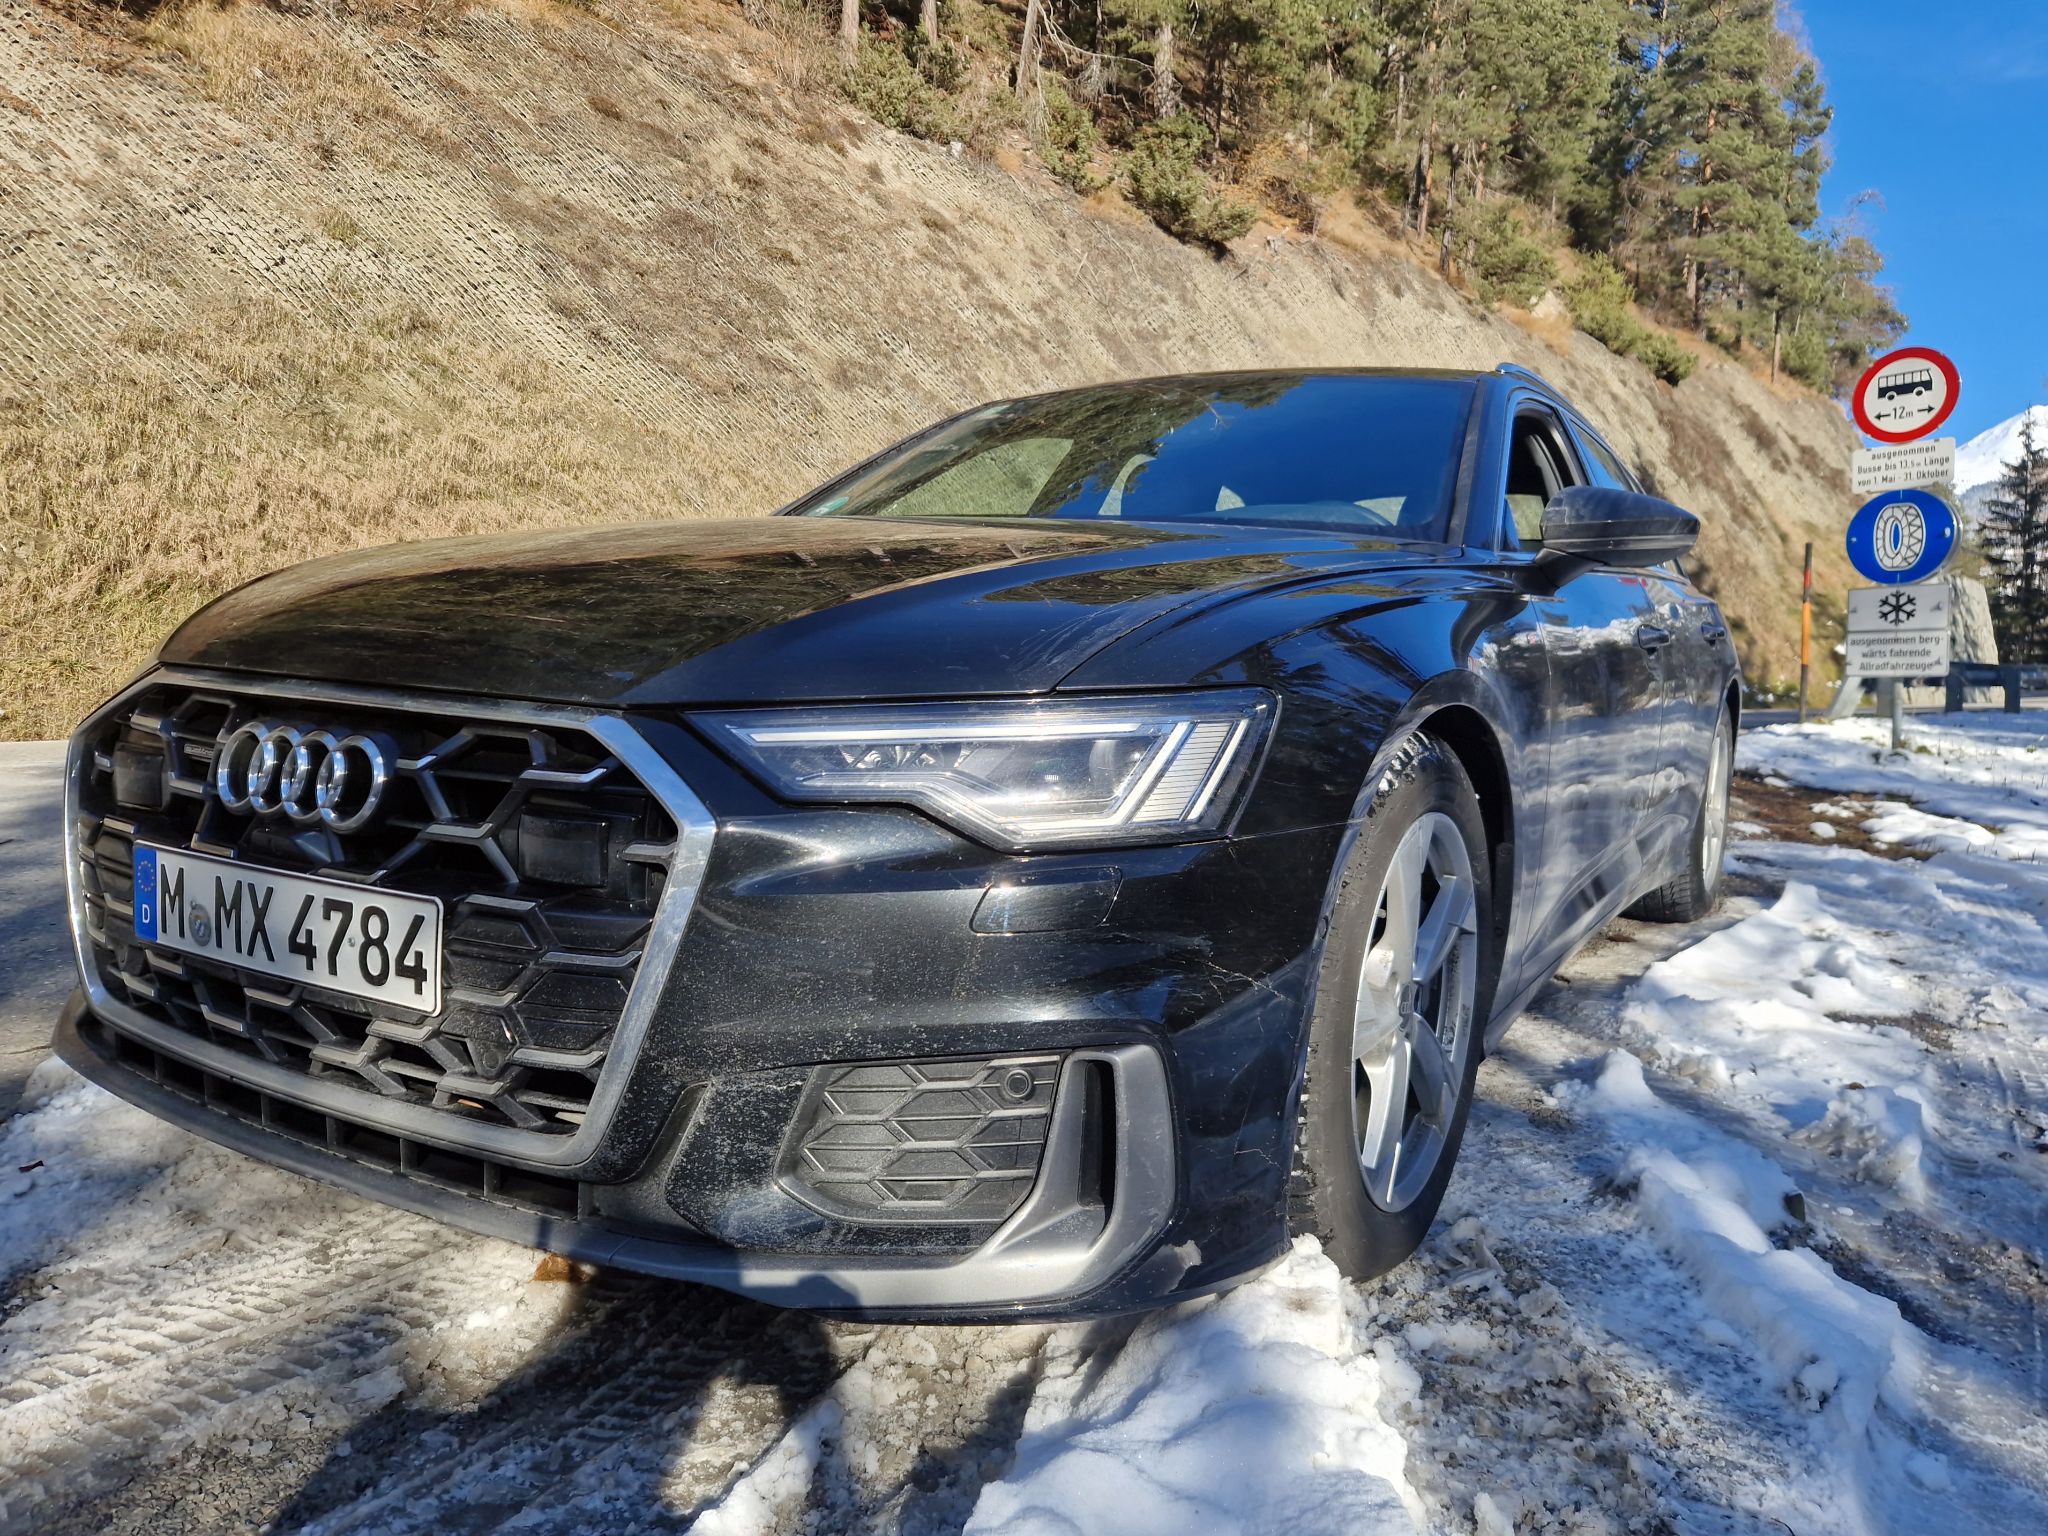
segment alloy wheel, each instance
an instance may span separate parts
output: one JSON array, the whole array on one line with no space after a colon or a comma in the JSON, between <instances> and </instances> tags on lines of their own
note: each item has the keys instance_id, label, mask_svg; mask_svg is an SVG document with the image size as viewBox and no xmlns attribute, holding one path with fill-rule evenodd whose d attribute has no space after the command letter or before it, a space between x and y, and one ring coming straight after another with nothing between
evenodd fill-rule
<instances>
[{"instance_id":1,"label":"alloy wheel","mask_svg":"<svg viewBox=\"0 0 2048 1536\"><path fill-rule=\"evenodd\" d=\"M1470 856L1457 822L1441 812L1430 812L1408 827L1396 848L1379 894L1359 984L1353 1034L1353 1131L1366 1191L1377 1207L1397 1212L1416 1200L1445 1153L1472 1048L1477 952L1477 904Z\"/></svg>"},{"instance_id":2,"label":"alloy wheel","mask_svg":"<svg viewBox=\"0 0 2048 1536\"><path fill-rule=\"evenodd\" d=\"M1732 747L1725 717L1717 728L1709 765L1702 809L1704 821L1701 836L1701 886L1710 895L1717 887L1726 839L1728 817Z\"/></svg>"}]
</instances>

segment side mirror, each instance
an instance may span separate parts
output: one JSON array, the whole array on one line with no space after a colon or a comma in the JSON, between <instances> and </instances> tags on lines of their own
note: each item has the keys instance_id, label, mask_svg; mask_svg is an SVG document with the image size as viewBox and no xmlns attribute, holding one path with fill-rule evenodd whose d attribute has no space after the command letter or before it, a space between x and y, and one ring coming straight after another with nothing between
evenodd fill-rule
<instances>
[{"instance_id":1,"label":"side mirror","mask_svg":"<svg viewBox=\"0 0 2048 1536\"><path fill-rule=\"evenodd\" d=\"M1579 565L1654 566L1687 553L1696 542L1701 528L1698 517L1671 503L1646 495L1614 488L1575 486L1561 491L1545 509L1542 520L1542 549L1545 556Z\"/></svg>"}]
</instances>

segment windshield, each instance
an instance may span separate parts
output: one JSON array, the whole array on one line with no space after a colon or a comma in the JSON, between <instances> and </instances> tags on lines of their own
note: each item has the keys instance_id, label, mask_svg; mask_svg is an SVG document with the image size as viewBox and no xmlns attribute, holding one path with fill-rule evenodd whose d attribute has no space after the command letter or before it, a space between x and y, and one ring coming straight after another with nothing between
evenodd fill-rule
<instances>
[{"instance_id":1,"label":"windshield","mask_svg":"<svg viewBox=\"0 0 2048 1536\"><path fill-rule=\"evenodd\" d=\"M792 509L793 515L904 518L1051 518L1318 528L1412 540L1441 540L1466 417L1476 387L1470 379L1360 375L1284 375L1104 386L984 408L912 442Z\"/></svg>"}]
</instances>

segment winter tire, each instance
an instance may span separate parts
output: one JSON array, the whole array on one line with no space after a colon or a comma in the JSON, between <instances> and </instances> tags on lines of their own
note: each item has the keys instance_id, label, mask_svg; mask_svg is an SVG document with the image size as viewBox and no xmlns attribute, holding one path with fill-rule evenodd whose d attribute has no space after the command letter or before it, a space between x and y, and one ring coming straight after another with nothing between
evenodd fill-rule
<instances>
[{"instance_id":1,"label":"winter tire","mask_svg":"<svg viewBox=\"0 0 2048 1536\"><path fill-rule=\"evenodd\" d=\"M1704 918L1715 905L1722 878L1728 817L1728 804L1733 752L1733 724L1725 709L1718 721L1699 810L1687 844L1687 862L1681 873L1638 900L1624 915L1643 921L1662 923L1688 923Z\"/></svg>"},{"instance_id":2,"label":"winter tire","mask_svg":"<svg viewBox=\"0 0 2048 1536\"><path fill-rule=\"evenodd\" d=\"M1313 1233L1347 1276L1367 1278L1395 1267L1419 1246L1442 1200L1467 1118L1496 968L1487 845L1476 796L1461 764L1441 743L1418 735L1401 747L1383 774L1342 875L1325 947L1310 1035L1296 1158L1295 1229Z\"/></svg>"}]
</instances>

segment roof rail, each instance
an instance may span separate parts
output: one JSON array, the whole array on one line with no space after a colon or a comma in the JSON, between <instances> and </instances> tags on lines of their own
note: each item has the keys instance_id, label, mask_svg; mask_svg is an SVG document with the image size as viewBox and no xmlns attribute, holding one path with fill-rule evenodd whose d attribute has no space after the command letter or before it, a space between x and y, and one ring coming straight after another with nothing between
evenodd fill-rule
<instances>
[{"instance_id":1,"label":"roof rail","mask_svg":"<svg viewBox=\"0 0 2048 1536\"><path fill-rule=\"evenodd\" d=\"M1556 387L1534 370L1519 364L1504 361L1497 364L1493 371L1499 374L1516 377L1532 381L1552 393L1557 393Z\"/></svg>"}]
</instances>

